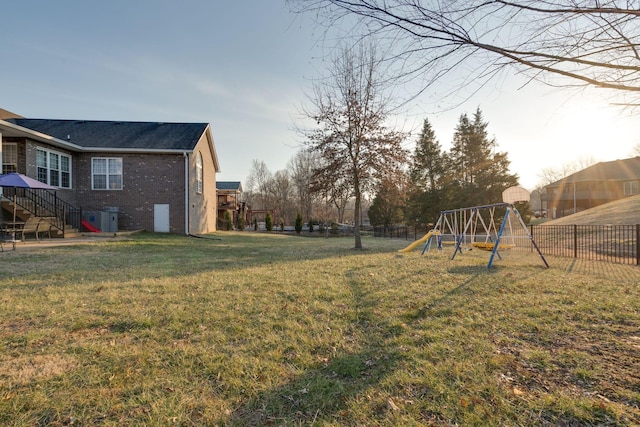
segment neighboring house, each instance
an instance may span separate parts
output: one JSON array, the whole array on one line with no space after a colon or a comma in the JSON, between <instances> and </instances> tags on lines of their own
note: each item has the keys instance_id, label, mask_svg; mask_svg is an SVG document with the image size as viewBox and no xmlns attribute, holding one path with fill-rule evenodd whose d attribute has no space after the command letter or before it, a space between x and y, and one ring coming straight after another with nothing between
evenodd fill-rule
<instances>
[{"instance_id":1,"label":"neighboring house","mask_svg":"<svg viewBox=\"0 0 640 427\"><path fill-rule=\"evenodd\" d=\"M640 194L640 156L632 158L606 162L601 162L568 176L545 187L546 193L542 195L542 200L546 207L549 217L558 218L630 196Z\"/></svg>"},{"instance_id":2,"label":"neighboring house","mask_svg":"<svg viewBox=\"0 0 640 427\"><path fill-rule=\"evenodd\" d=\"M117 211L119 230L144 230L185 234L207 233L216 230L216 174L220 170L209 123L181 123L69 120L27 119L2 110L0 116L2 173L18 172L58 188L56 195L71 207L66 210L91 211Z\"/></svg>"},{"instance_id":3,"label":"neighboring house","mask_svg":"<svg viewBox=\"0 0 640 427\"><path fill-rule=\"evenodd\" d=\"M238 227L241 221L240 220L246 221L246 203L239 200L243 190L240 182L236 181L220 181L216 183L217 197L218 220L220 223L219 228L226 228L225 217L226 212L228 212L234 226Z\"/></svg>"}]
</instances>

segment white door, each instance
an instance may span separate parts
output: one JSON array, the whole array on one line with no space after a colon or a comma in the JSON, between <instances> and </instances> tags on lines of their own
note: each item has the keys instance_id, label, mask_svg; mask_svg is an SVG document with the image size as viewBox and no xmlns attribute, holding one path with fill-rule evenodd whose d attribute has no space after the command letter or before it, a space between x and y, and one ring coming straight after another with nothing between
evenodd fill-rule
<instances>
[{"instance_id":1,"label":"white door","mask_svg":"<svg viewBox=\"0 0 640 427\"><path fill-rule=\"evenodd\" d=\"M154 204L154 232L160 232L167 233L170 231L169 212L169 204Z\"/></svg>"}]
</instances>

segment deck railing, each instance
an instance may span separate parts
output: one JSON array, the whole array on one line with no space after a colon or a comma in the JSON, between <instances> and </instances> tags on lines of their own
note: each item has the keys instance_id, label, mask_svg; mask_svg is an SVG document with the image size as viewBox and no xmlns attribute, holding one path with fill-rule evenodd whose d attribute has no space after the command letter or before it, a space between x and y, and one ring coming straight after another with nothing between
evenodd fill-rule
<instances>
[{"instance_id":1,"label":"deck railing","mask_svg":"<svg viewBox=\"0 0 640 427\"><path fill-rule=\"evenodd\" d=\"M65 229L65 225L69 225L79 230L81 229L81 210L73 206L67 202L59 198L55 193L48 190L39 189L21 188L5 187L3 190L3 196L8 199L15 202L16 206L38 217L47 217L54 228L60 231L64 237Z\"/></svg>"}]
</instances>

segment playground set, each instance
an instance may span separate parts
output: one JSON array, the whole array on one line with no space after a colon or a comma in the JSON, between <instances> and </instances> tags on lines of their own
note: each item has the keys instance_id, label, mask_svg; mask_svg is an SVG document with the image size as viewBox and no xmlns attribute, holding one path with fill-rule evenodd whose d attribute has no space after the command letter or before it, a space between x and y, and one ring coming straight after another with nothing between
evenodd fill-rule
<instances>
[{"instance_id":1,"label":"playground set","mask_svg":"<svg viewBox=\"0 0 640 427\"><path fill-rule=\"evenodd\" d=\"M546 267L550 267L513 203L517 201L528 201L529 192L519 187L513 187L502 192L504 202L472 207L441 211L439 218L434 227L421 238L412 243L399 252L409 252L423 244L422 255L434 245L441 251L446 244L455 245L452 261L463 248L474 248L491 252L487 267L491 268L495 257L502 259L499 249L504 250L512 248L524 241L536 250ZM503 210L504 214L499 222Z\"/></svg>"}]
</instances>

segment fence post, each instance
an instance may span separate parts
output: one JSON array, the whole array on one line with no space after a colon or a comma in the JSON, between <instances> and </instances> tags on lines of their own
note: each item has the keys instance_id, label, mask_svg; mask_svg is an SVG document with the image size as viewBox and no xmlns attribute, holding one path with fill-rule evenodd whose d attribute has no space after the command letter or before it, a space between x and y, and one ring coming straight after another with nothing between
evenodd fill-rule
<instances>
[{"instance_id":1,"label":"fence post","mask_svg":"<svg viewBox=\"0 0 640 427\"><path fill-rule=\"evenodd\" d=\"M535 241L534 232L534 225L532 224L529 225L530 231L530 235L533 241ZM533 252L533 244L530 244L530 252Z\"/></svg>"},{"instance_id":2,"label":"fence post","mask_svg":"<svg viewBox=\"0 0 640 427\"><path fill-rule=\"evenodd\" d=\"M640 266L640 224L636 224L636 265Z\"/></svg>"},{"instance_id":3,"label":"fence post","mask_svg":"<svg viewBox=\"0 0 640 427\"><path fill-rule=\"evenodd\" d=\"M577 240L577 225L575 224L573 225L574 249L574 258L576 258L578 257Z\"/></svg>"}]
</instances>

